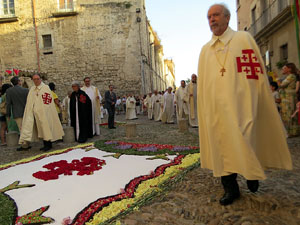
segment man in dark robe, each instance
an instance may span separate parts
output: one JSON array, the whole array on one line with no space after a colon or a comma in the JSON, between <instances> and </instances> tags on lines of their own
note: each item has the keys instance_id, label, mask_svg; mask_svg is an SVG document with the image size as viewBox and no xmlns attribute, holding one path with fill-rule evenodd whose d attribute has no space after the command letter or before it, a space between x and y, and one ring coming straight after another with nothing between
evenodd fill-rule
<instances>
[{"instance_id":1,"label":"man in dark robe","mask_svg":"<svg viewBox=\"0 0 300 225\"><path fill-rule=\"evenodd\" d=\"M109 116L108 117L108 128L111 129L115 129L116 127L114 125L115 107L115 106L117 99L116 95L113 91L113 85L109 85L109 90L105 92L105 107L108 111Z\"/></svg>"},{"instance_id":2,"label":"man in dark robe","mask_svg":"<svg viewBox=\"0 0 300 225\"><path fill-rule=\"evenodd\" d=\"M75 133L75 140L80 143L83 143L87 141L87 139L93 137L93 133L92 112L92 105L91 101L89 97L85 92L80 89L80 83L78 82L73 82L72 85L73 93L71 94L70 103L70 111L71 125L74 129Z\"/></svg>"}]
</instances>

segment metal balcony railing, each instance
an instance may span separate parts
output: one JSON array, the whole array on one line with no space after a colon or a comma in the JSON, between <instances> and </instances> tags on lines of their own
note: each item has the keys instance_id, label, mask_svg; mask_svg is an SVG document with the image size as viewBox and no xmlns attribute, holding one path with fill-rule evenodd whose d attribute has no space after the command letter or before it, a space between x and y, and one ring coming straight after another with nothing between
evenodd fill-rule
<instances>
[{"instance_id":1,"label":"metal balcony railing","mask_svg":"<svg viewBox=\"0 0 300 225\"><path fill-rule=\"evenodd\" d=\"M284 10L288 7L290 7L290 1L288 0L275 0L267 9L263 11L263 12L260 16L251 26L248 30L252 35L253 36L254 36L262 30L275 18Z\"/></svg>"}]
</instances>

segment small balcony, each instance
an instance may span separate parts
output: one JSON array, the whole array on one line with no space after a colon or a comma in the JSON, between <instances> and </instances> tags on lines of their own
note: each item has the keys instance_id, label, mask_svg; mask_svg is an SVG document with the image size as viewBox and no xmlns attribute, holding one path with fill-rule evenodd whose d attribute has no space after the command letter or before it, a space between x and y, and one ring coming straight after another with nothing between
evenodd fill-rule
<instances>
[{"instance_id":1,"label":"small balcony","mask_svg":"<svg viewBox=\"0 0 300 225\"><path fill-rule=\"evenodd\" d=\"M257 36L259 36L263 33L268 32L268 28L280 28L284 20L285 22L287 18L291 17L291 5L289 0L275 0L267 9L263 11L263 12L260 16L251 26L248 30L251 33L253 37L257 38Z\"/></svg>"}]
</instances>

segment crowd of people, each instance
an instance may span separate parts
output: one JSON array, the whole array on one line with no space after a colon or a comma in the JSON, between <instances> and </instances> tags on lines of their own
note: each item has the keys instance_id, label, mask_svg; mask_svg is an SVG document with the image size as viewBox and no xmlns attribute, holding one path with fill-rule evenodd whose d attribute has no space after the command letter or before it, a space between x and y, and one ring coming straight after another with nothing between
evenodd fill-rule
<instances>
[{"instance_id":1,"label":"crowd of people","mask_svg":"<svg viewBox=\"0 0 300 225\"><path fill-rule=\"evenodd\" d=\"M161 121L166 124L173 124L176 115L177 120L188 120L191 127L198 127L197 112L197 76L193 73L191 80L187 85L185 80L181 80L181 86L174 92L172 86L163 91L159 91L155 90L143 96L135 96L130 93L126 96L121 97L118 95L116 104L117 114L121 114L123 112L126 116L125 115L126 120L133 120L138 119L138 115L147 115L149 120L153 120L157 122Z\"/></svg>"},{"instance_id":2,"label":"crowd of people","mask_svg":"<svg viewBox=\"0 0 300 225\"><path fill-rule=\"evenodd\" d=\"M84 85L77 81L72 82L72 91L68 91L67 95L61 103L55 91L55 84L51 81L47 86L42 80L39 74L32 75L33 86L29 89L22 87L21 79L17 76L12 77L10 81L12 85L6 83L2 85L3 78L1 81L1 101L0 106L1 110L0 114L1 126L1 146L6 145L6 136L7 132L17 131L20 135L19 141L20 147L16 149L19 151L29 150L31 148L30 143L35 142L39 140L43 140L44 146L39 150L46 151L52 149L52 143L60 139L64 136L63 125L72 126L74 129L75 140L82 144L95 135L100 135L100 126L103 109L102 102L105 101L104 106L109 115L108 118L108 126L111 130L115 128L114 124L115 104L117 100L111 84L109 90L105 92L105 98L103 101L99 91L95 86L91 85L91 80L88 76L83 79Z\"/></svg>"},{"instance_id":3,"label":"crowd of people","mask_svg":"<svg viewBox=\"0 0 300 225\"><path fill-rule=\"evenodd\" d=\"M281 118L285 126L287 133L288 137L294 137L300 135L300 115L299 111L300 105L300 71L296 67L294 63L286 63L282 68L282 76L270 80L271 89L279 112L280 112Z\"/></svg>"},{"instance_id":4,"label":"crowd of people","mask_svg":"<svg viewBox=\"0 0 300 225\"><path fill-rule=\"evenodd\" d=\"M188 120L191 127L198 127L197 110L197 76L193 74L188 85L183 79L179 88L175 91L170 87L163 91L154 90L146 95L142 96L130 94L116 97L111 84L103 99L98 88L92 85L90 77L85 77L83 83L75 81L72 84L72 91L69 90L66 96L61 102L56 93L55 83L51 82L45 86L51 90L46 93L51 94L51 99L48 105L52 105L52 99L54 108L57 113L59 121L63 124L74 127L75 136L75 140L81 143L85 142L95 135L100 135L100 125L105 113L108 114L108 128L115 129L114 120L115 114L119 115L123 113L126 120L137 120L139 115L147 115L149 120L160 121L163 123L170 124L174 123L175 116L177 120ZM289 137L299 136L300 132L300 115L299 111L300 105L300 79L299 72L294 63L287 63L282 69L282 76L274 80L270 80L270 85L276 105ZM20 131L21 138L22 123L29 90L23 87L18 76L14 76L11 80L11 84L6 83L1 86L1 110L0 114L1 128L0 134L1 140L1 146L6 144L5 136L7 131ZM35 139L31 137L24 140L20 139L21 147L17 150L26 150L30 148L29 142ZM36 88L43 83L39 75L32 77ZM44 142L44 150L48 150L52 147L49 140L55 141L52 137ZM44 135L42 127L37 127L33 126L32 134L38 128ZM38 119L38 114L32 117L34 121ZM34 82L37 77L39 82ZM44 98L42 102L47 102Z\"/></svg>"}]
</instances>

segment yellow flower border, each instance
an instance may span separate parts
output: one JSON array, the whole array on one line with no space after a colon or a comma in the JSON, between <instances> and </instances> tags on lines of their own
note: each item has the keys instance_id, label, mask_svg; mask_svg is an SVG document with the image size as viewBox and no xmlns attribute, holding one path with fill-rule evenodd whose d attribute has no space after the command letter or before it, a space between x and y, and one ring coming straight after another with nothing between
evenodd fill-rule
<instances>
[{"instance_id":1,"label":"yellow flower border","mask_svg":"<svg viewBox=\"0 0 300 225\"><path fill-rule=\"evenodd\" d=\"M95 214L92 219L88 222L86 222L86 225L98 225L106 222L117 216L128 209L131 205L135 205L140 201L153 193L162 191L158 186L174 177L184 170L199 162L200 157L200 153L193 153L185 156L179 165L175 165L167 168L164 173L159 176L155 178L144 181L138 186L134 194L134 198L124 199L120 201L116 201L111 203L107 206L103 208L100 212ZM15 166L21 164L30 162L35 160L41 157L46 157L63 153L69 150L80 148L85 148L93 145L93 143L87 143L72 147L41 154L13 162L2 165L0 165L0 169ZM138 205L132 209L134 210L138 210Z\"/></svg>"},{"instance_id":2,"label":"yellow flower border","mask_svg":"<svg viewBox=\"0 0 300 225\"><path fill-rule=\"evenodd\" d=\"M2 165L0 165L0 169L8 167L16 166L17 165L30 162L35 160L41 157L46 157L54 155L63 153L68 150L72 149L72 150L74 149L87 147L92 145L95 143L87 143L83 144L72 147L64 148L66 149L56 150L54 151L41 154L26 158L16 161L12 162Z\"/></svg>"},{"instance_id":3,"label":"yellow flower border","mask_svg":"<svg viewBox=\"0 0 300 225\"><path fill-rule=\"evenodd\" d=\"M136 204L144 198L155 192L159 192L163 191L158 187L171 178L179 174L182 170L187 168L199 162L200 157L200 153L196 153L185 156L182 160L181 164L173 166L167 168L163 174L155 178L142 182L137 188L134 194L134 198L124 199L120 201L116 201L103 208L99 213L96 213L90 221L85 223L87 225L98 225L106 222L117 216L128 209L131 206ZM138 210L138 205L132 209L134 210Z\"/></svg>"}]
</instances>

